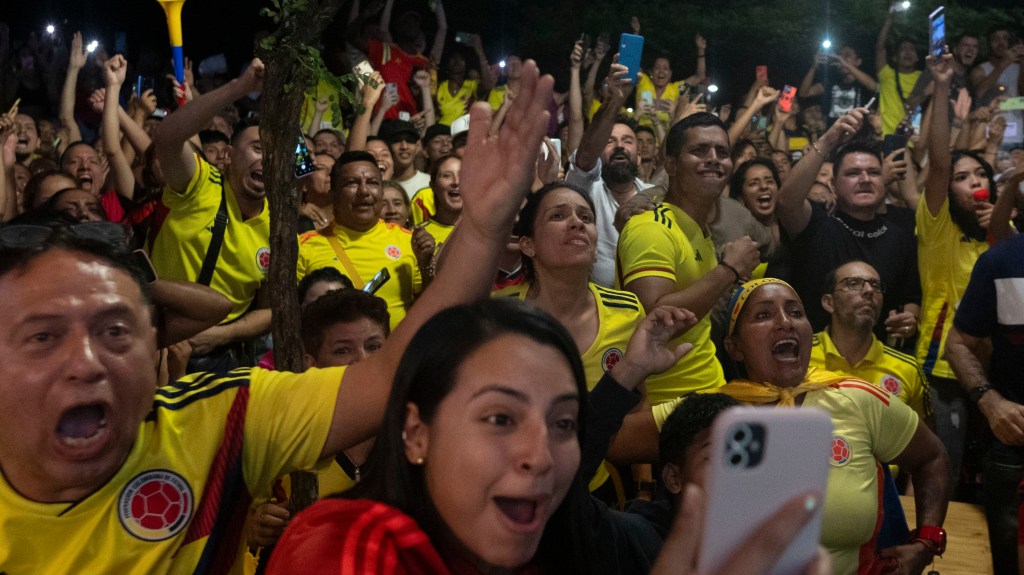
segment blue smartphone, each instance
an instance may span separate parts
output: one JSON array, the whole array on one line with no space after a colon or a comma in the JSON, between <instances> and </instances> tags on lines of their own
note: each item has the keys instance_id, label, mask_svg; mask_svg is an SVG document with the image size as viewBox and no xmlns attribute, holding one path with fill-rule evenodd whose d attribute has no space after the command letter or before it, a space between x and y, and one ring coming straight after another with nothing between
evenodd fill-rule
<instances>
[{"instance_id":1,"label":"blue smartphone","mask_svg":"<svg viewBox=\"0 0 1024 575\"><path fill-rule=\"evenodd\" d=\"M946 43L945 22L944 6L939 6L936 10L931 13L929 17L930 25L930 52L934 57L939 58L943 55L944 49Z\"/></svg>"},{"instance_id":2,"label":"blue smartphone","mask_svg":"<svg viewBox=\"0 0 1024 575\"><path fill-rule=\"evenodd\" d=\"M644 41L644 37L639 35L623 33L620 38L618 55L619 53L618 63L627 67L628 71L627 77L636 85L642 56Z\"/></svg>"}]
</instances>

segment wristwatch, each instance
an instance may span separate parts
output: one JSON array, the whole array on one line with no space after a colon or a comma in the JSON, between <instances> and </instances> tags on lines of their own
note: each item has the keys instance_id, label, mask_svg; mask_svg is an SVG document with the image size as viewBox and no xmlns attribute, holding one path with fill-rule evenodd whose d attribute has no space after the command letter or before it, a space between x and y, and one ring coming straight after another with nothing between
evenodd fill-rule
<instances>
[{"instance_id":1,"label":"wristwatch","mask_svg":"<svg viewBox=\"0 0 1024 575\"><path fill-rule=\"evenodd\" d=\"M933 554L940 556L944 553L947 541L947 535L945 529L940 526L930 526L926 525L914 530L910 534L910 542L919 541L926 545Z\"/></svg>"},{"instance_id":2,"label":"wristwatch","mask_svg":"<svg viewBox=\"0 0 1024 575\"><path fill-rule=\"evenodd\" d=\"M979 402L985 392L994 389L988 385L981 385L983 386L974 387L968 391L968 396L971 401L976 404Z\"/></svg>"}]
</instances>

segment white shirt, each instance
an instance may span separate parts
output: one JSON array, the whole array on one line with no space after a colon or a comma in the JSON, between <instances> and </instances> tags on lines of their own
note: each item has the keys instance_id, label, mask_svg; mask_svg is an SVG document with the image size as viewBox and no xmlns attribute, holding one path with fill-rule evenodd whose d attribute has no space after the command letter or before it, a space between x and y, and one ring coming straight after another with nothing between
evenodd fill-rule
<instances>
[{"instance_id":1,"label":"white shirt","mask_svg":"<svg viewBox=\"0 0 1024 575\"><path fill-rule=\"evenodd\" d=\"M605 287L615 288L615 264L619 232L614 226L614 218L619 206L612 193L602 179L602 163L599 157L591 171L584 171L577 167L574 152L571 158L569 169L565 177L566 182L589 191L595 207L595 215L598 234L597 259L591 274L591 281ZM637 192L652 186L635 177L634 185Z\"/></svg>"},{"instance_id":2,"label":"white shirt","mask_svg":"<svg viewBox=\"0 0 1024 575\"><path fill-rule=\"evenodd\" d=\"M398 182L405 191L408 199L411 199L419 191L430 186L430 178L428 174L417 170L414 176L406 180Z\"/></svg>"}]
</instances>

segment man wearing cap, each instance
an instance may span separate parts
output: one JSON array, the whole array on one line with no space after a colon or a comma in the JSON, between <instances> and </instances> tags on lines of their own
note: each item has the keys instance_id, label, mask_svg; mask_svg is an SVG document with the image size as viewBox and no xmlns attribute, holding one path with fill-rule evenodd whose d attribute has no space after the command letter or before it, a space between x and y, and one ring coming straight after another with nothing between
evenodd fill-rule
<instances>
[{"instance_id":1,"label":"man wearing cap","mask_svg":"<svg viewBox=\"0 0 1024 575\"><path fill-rule=\"evenodd\" d=\"M388 143L394 163L394 171L393 180L398 182L406 192L407 197L412 197L421 189L429 187L429 175L416 169L415 160L421 149L419 132L411 122L399 120L386 120L382 123L379 133L382 138Z\"/></svg>"},{"instance_id":2,"label":"man wearing cap","mask_svg":"<svg viewBox=\"0 0 1024 575\"><path fill-rule=\"evenodd\" d=\"M469 115L467 114L454 121L451 127L451 135L452 153L461 158L462 158L468 139Z\"/></svg>"},{"instance_id":3,"label":"man wearing cap","mask_svg":"<svg viewBox=\"0 0 1024 575\"><path fill-rule=\"evenodd\" d=\"M422 150L426 163L426 171L430 172L435 161L452 153L452 143L451 128L443 124L434 124L427 129L422 140ZM435 213L435 206L433 190L428 186L418 190L411 200L411 213L413 217L414 224L417 225L431 218Z\"/></svg>"}]
</instances>

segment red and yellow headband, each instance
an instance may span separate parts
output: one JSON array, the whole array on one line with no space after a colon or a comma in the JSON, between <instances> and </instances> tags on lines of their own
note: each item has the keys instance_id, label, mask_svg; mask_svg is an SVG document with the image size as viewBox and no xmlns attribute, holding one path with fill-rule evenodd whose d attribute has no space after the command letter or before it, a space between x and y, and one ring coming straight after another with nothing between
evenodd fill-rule
<instances>
[{"instance_id":1,"label":"red and yellow headband","mask_svg":"<svg viewBox=\"0 0 1024 575\"><path fill-rule=\"evenodd\" d=\"M793 289L788 283L780 279L774 278L762 278L746 282L736 289L730 300L730 316L727 335L732 335L739 315L746 301L753 292L758 288L764 285L777 284Z\"/></svg>"}]
</instances>

